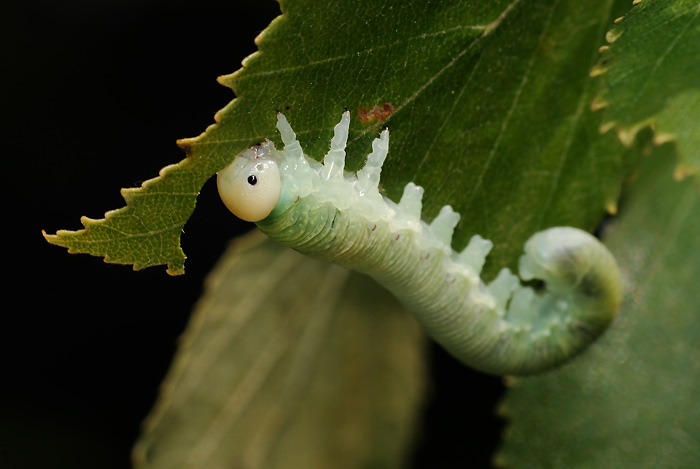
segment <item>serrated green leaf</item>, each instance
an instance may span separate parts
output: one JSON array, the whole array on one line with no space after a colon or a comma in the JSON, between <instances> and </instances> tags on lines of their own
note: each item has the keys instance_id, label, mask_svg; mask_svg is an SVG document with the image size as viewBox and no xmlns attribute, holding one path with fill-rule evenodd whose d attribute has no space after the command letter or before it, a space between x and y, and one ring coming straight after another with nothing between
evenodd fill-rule
<instances>
[{"instance_id":1,"label":"serrated green leaf","mask_svg":"<svg viewBox=\"0 0 700 469\"><path fill-rule=\"evenodd\" d=\"M400 467L414 432L415 422L425 392L425 339L420 329L398 303L368 278L329 264L311 260L254 232L234 242L207 281L207 289L193 316L159 400L135 449L135 465L139 468L317 468ZM295 281L298 277L306 281L301 285Z\"/></svg>"},{"instance_id":2,"label":"serrated green leaf","mask_svg":"<svg viewBox=\"0 0 700 469\"><path fill-rule=\"evenodd\" d=\"M693 179L677 184L672 176L675 157L667 144L660 153L651 157L623 202L624 210L605 232L606 243L619 261L627 285L621 313L602 339L567 367L546 375L516 381L503 404L503 411L512 421L506 433L505 443L497 459L503 467L546 468L550 467L575 468L629 467L682 468L700 467L700 303L700 290L696 287L700 273L700 190Z\"/></svg>"},{"instance_id":3,"label":"serrated green leaf","mask_svg":"<svg viewBox=\"0 0 700 469\"><path fill-rule=\"evenodd\" d=\"M182 273L184 257L178 245L180 230L194 208L196 195L203 183L249 145L270 137L279 144L275 126L275 110L284 111L309 156L320 159L326 151L333 127L345 106L355 111L390 102L395 112L383 120L351 122L348 169L357 170L382 126L391 128L391 150L381 178L386 195L397 201L406 182L413 181L425 187L424 214L430 220L443 204L450 204L463 215L453 243L460 249L475 232L494 240L496 248L487 267L492 273L505 264L513 265L525 239L543 226L572 225L591 229L599 222L604 208L615 212L620 183L634 159L613 137L598 135L599 117L588 110L596 89L588 73L595 62L612 8L610 1L575 2L508 0L474 2L393 0L379 5L373 2L289 0L281 3L283 13L256 40L261 51L245 60L243 69L220 80L239 96L216 115L217 122L198 138L180 141L189 158L164 170L159 177L128 193L127 206L77 232L60 232L48 241L68 247L73 252L91 252L113 262L133 263L137 268L166 262L172 275Z\"/></svg>"},{"instance_id":4,"label":"serrated green leaf","mask_svg":"<svg viewBox=\"0 0 700 469\"><path fill-rule=\"evenodd\" d=\"M651 124L655 127L657 144L672 140L678 145L680 159L676 177L697 173L700 168L700 4L695 0L645 0L636 5L626 16L619 18L607 37L611 43L604 53L600 63L594 69L593 75L602 74L602 89L595 102L596 107L607 107L602 130L614 128L623 142L630 145L639 130Z\"/></svg>"}]
</instances>

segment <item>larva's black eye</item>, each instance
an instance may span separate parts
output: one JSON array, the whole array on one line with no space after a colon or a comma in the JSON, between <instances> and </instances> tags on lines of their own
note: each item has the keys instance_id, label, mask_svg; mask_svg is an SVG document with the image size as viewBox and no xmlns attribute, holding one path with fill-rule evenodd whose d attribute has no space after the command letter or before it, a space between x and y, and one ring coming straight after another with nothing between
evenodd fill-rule
<instances>
[{"instance_id":1,"label":"larva's black eye","mask_svg":"<svg viewBox=\"0 0 700 469\"><path fill-rule=\"evenodd\" d=\"M250 175L249 177L248 175L247 182L251 185L256 185L258 181L257 182L257 177L254 175Z\"/></svg>"}]
</instances>

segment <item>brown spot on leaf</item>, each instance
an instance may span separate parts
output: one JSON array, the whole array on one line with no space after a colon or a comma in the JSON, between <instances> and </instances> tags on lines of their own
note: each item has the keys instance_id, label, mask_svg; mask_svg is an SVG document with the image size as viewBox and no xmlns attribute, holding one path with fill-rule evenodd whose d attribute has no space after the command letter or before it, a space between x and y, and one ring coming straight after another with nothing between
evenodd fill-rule
<instances>
[{"instance_id":1,"label":"brown spot on leaf","mask_svg":"<svg viewBox=\"0 0 700 469\"><path fill-rule=\"evenodd\" d=\"M372 113L371 115L371 110L369 110L362 108L358 108L357 115L357 116L361 121L368 122L374 117Z\"/></svg>"},{"instance_id":2,"label":"brown spot on leaf","mask_svg":"<svg viewBox=\"0 0 700 469\"><path fill-rule=\"evenodd\" d=\"M388 117L394 113L394 107L390 103L386 102L382 106L376 105L371 108L372 109L358 108L357 116L361 121L366 122L372 122L377 120L382 121L386 120Z\"/></svg>"},{"instance_id":3,"label":"brown spot on leaf","mask_svg":"<svg viewBox=\"0 0 700 469\"><path fill-rule=\"evenodd\" d=\"M377 119L381 121L385 120L391 115L394 113L394 107L389 103L384 103L384 104L381 109L377 110L376 113ZM374 107L377 108L377 106Z\"/></svg>"}]
</instances>

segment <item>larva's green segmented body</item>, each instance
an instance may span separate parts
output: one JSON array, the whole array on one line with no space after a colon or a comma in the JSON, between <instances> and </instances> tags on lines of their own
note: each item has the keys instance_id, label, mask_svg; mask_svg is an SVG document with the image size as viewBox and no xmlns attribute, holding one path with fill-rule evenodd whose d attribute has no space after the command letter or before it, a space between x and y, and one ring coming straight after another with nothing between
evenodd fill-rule
<instances>
[{"instance_id":1,"label":"larva's green segmented body","mask_svg":"<svg viewBox=\"0 0 700 469\"><path fill-rule=\"evenodd\" d=\"M617 312L621 299L620 275L613 256L594 236L573 227L555 227L535 234L527 242L519 267L522 280L540 279L547 287L542 294L520 284L520 279L505 268L488 286L481 281L480 272L493 243L475 235L461 253L453 252L450 240L460 216L446 205L429 225L421 220L422 187L408 183L398 204L382 196L378 189L381 167L388 153L389 133L385 129L374 142L365 167L354 176L343 171L350 116L346 111L335 130L330 149L322 164L305 156L287 119L280 112L277 123L285 148L278 151L269 140L242 153L218 175L219 192L232 213L255 223L268 236L312 257L337 263L347 268L370 275L395 295L426 329L433 338L464 363L488 373L519 375L535 373L559 365L578 353L599 336Z\"/></svg>"}]
</instances>

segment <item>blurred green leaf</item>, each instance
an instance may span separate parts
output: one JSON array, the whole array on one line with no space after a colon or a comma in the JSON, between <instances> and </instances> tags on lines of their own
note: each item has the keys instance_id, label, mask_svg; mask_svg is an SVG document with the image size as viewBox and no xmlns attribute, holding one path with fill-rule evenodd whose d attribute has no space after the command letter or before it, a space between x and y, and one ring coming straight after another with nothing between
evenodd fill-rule
<instances>
[{"instance_id":1,"label":"blurred green leaf","mask_svg":"<svg viewBox=\"0 0 700 469\"><path fill-rule=\"evenodd\" d=\"M595 68L593 74L602 74L602 89L593 106L608 106L602 129L615 128L622 141L630 145L639 129L654 124L657 144L671 140L676 141L680 158L676 173L677 177L697 173L700 168L700 4L695 0L646 0L633 7L607 35L610 44L601 61Z\"/></svg>"},{"instance_id":2,"label":"blurred green leaf","mask_svg":"<svg viewBox=\"0 0 700 469\"><path fill-rule=\"evenodd\" d=\"M424 214L430 220L443 204L450 204L463 216L453 241L459 250L475 232L481 234L497 244L487 268L492 274L504 264L514 265L523 243L536 230L550 225L571 225L592 229L599 222L604 210L615 211L621 183L634 159L612 135L599 136L600 115L588 110L597 88L588 72L598 59L598 49L616 7L608 1L575 2L508 0L482 2L393 0L386 2L330 0L321 4L308 0L281 1L282 14L256 39L260 51L245 60L243 69L219 80L239 96L217 114L217 123L197 138L180 141L189 156L140 188L123 191L128 206L108 213L105 220L82 219L87 229L46 236L50 242L68 247L71 252L90 252L110 262L132 263L136 269L166 263L170 274L184 273L184 255L178 246L181 229L193 210L198 191L206 181L245 148L268 137L280 144L275 127L275 110L284 111L309 155L319 160L325 152L334 126L346 106L354 112L390 103L395 111L384 120L352 120L348 150L348 169L357 170L382 127L391 128L391 150L381 178L384 191L395 201L410 180L425 187Z\"/></svg>"},{"instance_id":3,"label":"blurred green leaf","mask_svg":"<svg viewBox=\"0 0 700 469\"><path fill-rule=\"evenodd\" d=\"M425 391L425 339L419 327L395 300L368 278L333 265L315 261L266 239L261 233L256 232L236 240L207 280L206 292L196 308L158 402L133 453L136 468L305 468L400 468L412 438Z\"/></svg>"},{"instance_id":4,"label":"blurred green leaf","mask_svg":"<svg viewBox=\"0 0 700 469\"><path fill-rule=\"evenodd\" d=\"M535 468L562 467L590 468L617 467L700 468L700 290L696 287L700 273L700 190L693 179L678 184L672 177L675 158L669 144L646 161L643 170L622 203L621 216L613 221L605 233L606 243L617 258L624 276L626 294L620 315L599 342L565 368L542 376L516 381L503 404L503 411L511 420L498 460L502 466Z\"/></svg>"}]
</instances>

